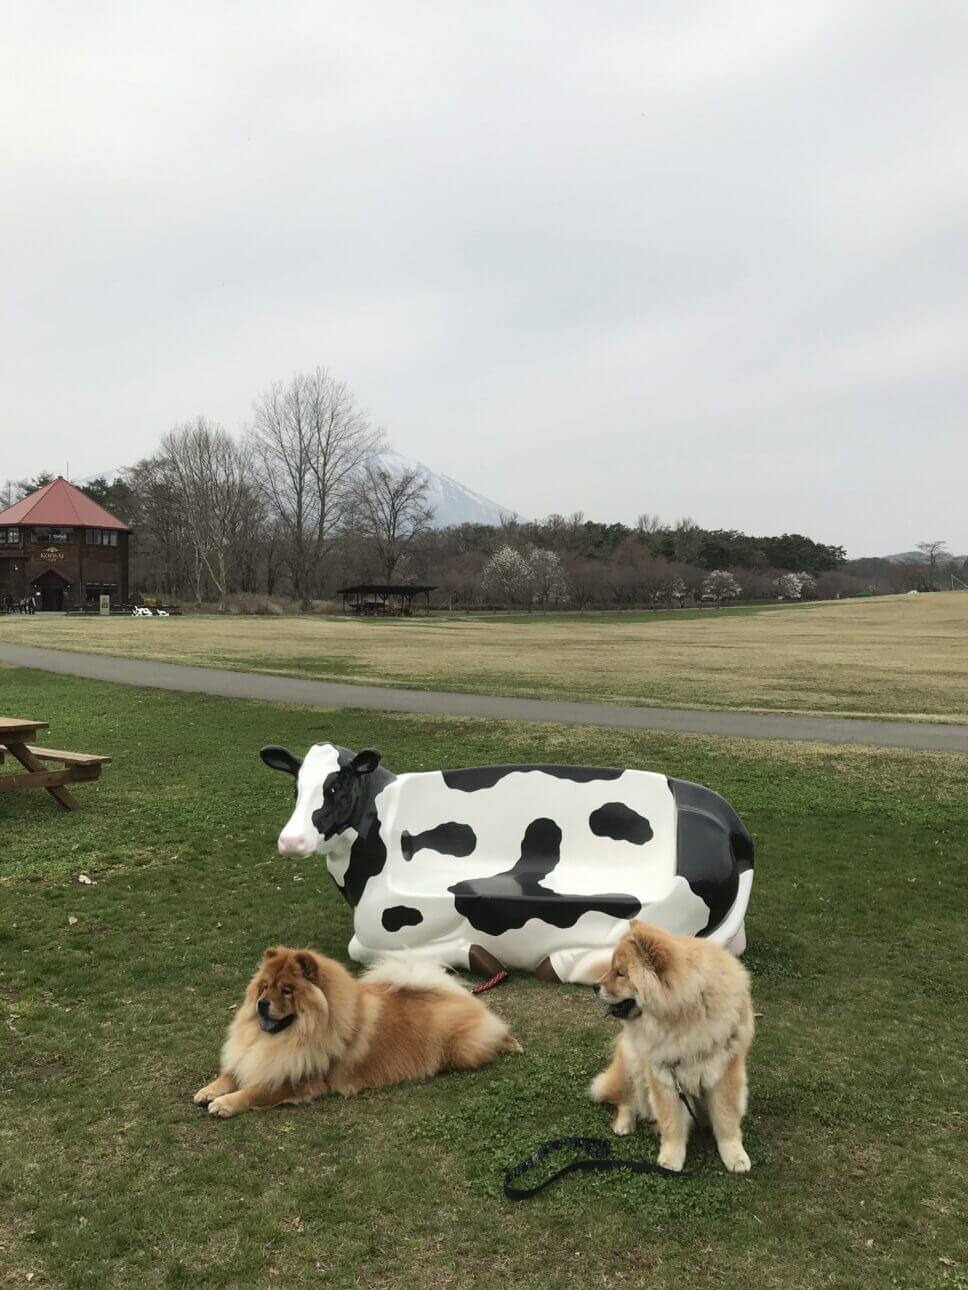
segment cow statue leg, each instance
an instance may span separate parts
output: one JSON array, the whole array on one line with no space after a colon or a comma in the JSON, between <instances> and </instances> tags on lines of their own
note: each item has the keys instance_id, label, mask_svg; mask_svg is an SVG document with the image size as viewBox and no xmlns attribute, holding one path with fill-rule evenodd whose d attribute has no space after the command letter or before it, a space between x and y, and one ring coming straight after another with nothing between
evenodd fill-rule
<instances>
[{"instance_id":1,"label":"cow statue leg","mask_svg":"<svg viewBox=\"0 0 968 1290\"><path fill-rule=\"evenodd\" d=\"M391 958L397 955L405 955L408 959L418 958L458 970L466 971L473 966L471 955L472 947L468 941L458 940L432 942L412 947L392 949L385 948L374 948L364 945L355 934L350 940L348 947L348 955L353 961L363 964L369 964L379 959Z\"/></svg>"},{"instance_id":2,"label":"cow statue leg","mask_svg":"<svg viewBox=\"0 0 968 1290\"><path fill-rule=\"evenodd\" d=\"M725 948L736 957L741 957L747 948L747 941L744 921L740 926L739 929L726 945Z\"/></svg>"},{"instance_id":3,"label":"cow statue leg","mask_svg":"<svg viewBox=\"0 0 968 1290\"><path fill-rule=\"evenodd\" d=\"M584 947L556 951L549 955L536 966L535 973L541 980L587 985L592 985L601 980L609 968L612 952L610 947L597 946L592 948Z\"/></svg>"}]
</instances>

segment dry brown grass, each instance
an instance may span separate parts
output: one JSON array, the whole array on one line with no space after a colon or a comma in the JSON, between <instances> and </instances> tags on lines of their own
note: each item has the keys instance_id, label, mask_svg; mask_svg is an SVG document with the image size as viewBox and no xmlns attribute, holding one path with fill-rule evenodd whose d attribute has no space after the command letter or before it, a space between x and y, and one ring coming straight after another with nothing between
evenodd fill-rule
<instances>
[{"instance_id":1,"label":"dry brown grass","mask_svg":"<svg viewBox=\"0 0 968 1290\"><path fill-rule=\"evenodd\" d=\"M657 705L881 715L968 721L968 594L940 593L794 606L652 617L648 615L462 617L380 621L311 617L266 620L193 615L165 620L0 619L0 639L69 649L364 683Z\"/></svg>"}]
</instances>

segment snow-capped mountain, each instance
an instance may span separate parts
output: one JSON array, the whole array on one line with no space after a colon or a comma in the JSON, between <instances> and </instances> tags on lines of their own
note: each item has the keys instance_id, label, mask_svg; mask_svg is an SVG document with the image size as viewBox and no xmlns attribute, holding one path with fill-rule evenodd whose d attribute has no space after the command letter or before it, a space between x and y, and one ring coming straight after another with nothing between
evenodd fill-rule
<instances>
[{"instance_id":1,"label":"snow-capped mountain","mask_svg":"<svg viewBox=\"0 0 968 1290\"><path fill-rule=\"evenodd\" d=\"M406 457L391 448L378 455L379 464L393 474L409 469L418 471L428 480L427 502L434 510L433 528L443 528L464 523L499 525L503 516L523 519L512 507L504 506L472 490L457 480L434 471L417 460Z\"/></svg>"}]
</instances>

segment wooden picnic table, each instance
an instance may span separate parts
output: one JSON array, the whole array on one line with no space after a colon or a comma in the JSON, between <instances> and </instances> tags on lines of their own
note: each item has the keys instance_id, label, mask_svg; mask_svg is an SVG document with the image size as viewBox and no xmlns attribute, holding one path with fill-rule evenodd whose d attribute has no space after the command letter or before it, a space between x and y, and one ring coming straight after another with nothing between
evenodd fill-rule
<instances>
[{"instance_id":1,"label":"wooden picnic table","mask_svg":"<svg viewBox=\"0 0 968 1290\"><path fill-rule=\"evenodd\" d=\"M0 790L43 788L66 810L78 809L80 804L67 788L65 784L96 780L100 775L102 766L111 762L110 756L76 753L37 746L35 742L38 731L48 729L49 723L0 716L0 764L8 753L25 768L25 772L0 772ZM49 769L45 763L59 763L62 769Z\"/></svg>"}]
</instances>

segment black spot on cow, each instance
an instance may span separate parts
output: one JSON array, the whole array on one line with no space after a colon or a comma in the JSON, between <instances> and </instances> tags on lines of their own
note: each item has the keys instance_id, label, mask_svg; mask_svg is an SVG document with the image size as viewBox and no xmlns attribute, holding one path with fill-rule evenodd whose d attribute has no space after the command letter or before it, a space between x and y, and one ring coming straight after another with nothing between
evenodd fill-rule
<instances>
[{"instance_id":1,"label":"black spot on cow","mask_svg":"<svg viewBox=\"0 0 968 1290\"><path fill-rule=\"evenodd\" d=\"M710 909L709 921L697 935L709 935L725 920L735 902L741 873L753 867L753 841L743 822L729 803L713 790L690 782L670 778L668 782L677 807L677 873L685 878L691 888Z\"/></svg>"},{"instance_id":2,"label":"black spot on cow","mask_svg":"<svg viewBox=\"0 0 968 1290\"><path fill-rule=\"evenodd\" d=\"M625 771L621 769L602 767L590 767L535 764L531 765L506 765L448 770L441 772L445 783L450 788L465 792L474 792L492 788L502 779L511 774L523 772L538 772L560 779L580 783L618 779Z\"/></svg>"},{"instance_id":3,"label":"black spot on cow","mask_svg":"<svg viewBox=\"0 0 968 1290\"><path fill-rule=\"evenodd\" d=\"M651 840L654 835L649 820L620 801L605 804L592 812L589 818L590 829L596 836L609 838L618 841L624 841L640 845Z\"/></svg>"},{"instance_id":4,"label":"black spot on cow","mask_svg":"<svg viewBox=\"0 0 968 1290\"><path fill-rule=\"evenodd\" d=\"M402 905L387 908L383 911L382 918L383 927L389 932L394 933L406 926L417 926L423 921L423 916L417 909Z\"/></svg>"},{"instance_id":5,"label":"black spot on cow","mask_svg":"<svg viewBox=\"0 0 968 1290\"><path fill-rule=\"evenodd\" d=\"M473 853L477 844L477 838L473 829L468 825L455 822L445 822L433 828L413 835L406 830L401 833L401 849L404 859L408 861L420 850L429 849L445 855L457 857L465 857Z\"/></svg>"},{"instance_id":6,"label":"black spot on cow","mask_svg":"<svg viewBox=\"0 0 968 1290\"><path fill-rule=\"evenodd\" d=\"M531 821L523 838L520 858L511 869L490 877L467 880L451 886L457 911L477 930L494 936L522 927L532 918L560 928L573 927L586 912L600 912L619 919L630 919L641 911L641 902L633 896L625 894L579 895L563 894L542 886L541 882L559 863L562 832L554 821L545 818Z\"/></svg>"},{"instance_id":7,"label":"black spot on cow","mask_svg":"<svg viewBox=\"0 0 968 1290\"><path fill-rule=\"evenodd\" d=\"M359 832L351 847L349 862L345 874L342 889L344 895L350 905L356 907L369 880L383 871L387 857L386 846L380 834L380 822L372 806L361 822Z\"/></svg>"}]
</instances>

